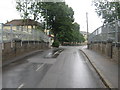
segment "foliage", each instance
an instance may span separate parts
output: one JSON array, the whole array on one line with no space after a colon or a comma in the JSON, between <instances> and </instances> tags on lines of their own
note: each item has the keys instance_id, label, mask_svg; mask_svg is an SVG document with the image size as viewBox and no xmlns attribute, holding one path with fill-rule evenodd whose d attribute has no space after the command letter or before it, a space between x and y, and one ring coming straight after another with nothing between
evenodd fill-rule
<instances>
[{"instance_id":1,"label":"foliage","mask_svg":"<svg viewBox=\"0 0 120 90\"><path fill-rule=\"evenodd\" d=\"M80 27L77 23L74 23L74 16L73 18L74 13L73 9L67 5L66 4L65 2L33 2L34 0L32 2L32 0L28 2L23 1L19 0L20 1L22 2L17 2L17 7L16 7L18 11L22 14L22 16L26 18L30 17L30 19L33 15L35 21L36 19L37 21L42 18L43 18L44 22L43 20L44 26L45 28L51 30L51 33L54 34L54 38L55 42L55 44L58 39L61 43L66 42L83 42L84 40L83 36L82 35L79 31ZM26 4L23 4L24 3ZM25 14L26 13L28 14Z\"/></svg>"},{"instance_id":2,"label":"foliage","mask_svg":"<svg viewBox=\"0 0 120 90\"><path fill-rule=\"evenodd\" d=\"M70 9L64 2L55 3L51 2L49 3L43 3L42 6L42 14L44 17L47 24L47 27L49 30L50 28L55 37L56 40L57 38L57 34L61 31L61 27L63 27L69 29L72 27L70 26L74 20L73 18L74 12L71 7Z\"/></svg>"},{"instance_id":3,"label":"foliage","mask_svg":"<svg viewBox=\"0 0 120 90\"><path fill-rule=\"evenodd\" d=\"M54 41L52 45L54 47L59 47L59 43L60 45L59 41Z\"/></svg>"},{"instance_id":4,"label":"foliage","mask_svg":"<svg viewBox=\"0 0 120 90\"><path fill-rule=\"evenodd\" d=\"M59 33L57 37L58 37L58 39L61 43L66 42L74 42L72 43L79 42L77 43L82 42L86 41L85 40L82 34L80 33L79 28L80 28L78 24L77 23L73 23L75 24L72 24L72 29L70 30L66 29L67 30L63 30L66 28L63 27L63 29L61 28L62 31Z\"/></svg>"},{"instance_id":5,"label":"foliage","mask_svg":"<svg viewBox=\"0 0 120 90\"><path fill-rule=\"evenodd\" d=\"M105 2L100 2L100 0L96 1L96 0L94 1L94 5L96 6L96 11L99 16L102 16L103 20L104 18L104 23L108 23L113 21L114 20L120 19L120 2L110 2L107 0L103 1Z\"/></svg>"},{"instance_id":6,"label":"foliage","mask_svg":"<svg viewBox=\"0 0 120 90\"><path fill-rule=\"evenodd\" d=\"M17 4L16 8L20 13L22 18L26 19L29 18L29 14L28 11L29 13L28 8L28 4L31 3L23 0L19 0L15 3Z\"/></svg>"}]
</instances>

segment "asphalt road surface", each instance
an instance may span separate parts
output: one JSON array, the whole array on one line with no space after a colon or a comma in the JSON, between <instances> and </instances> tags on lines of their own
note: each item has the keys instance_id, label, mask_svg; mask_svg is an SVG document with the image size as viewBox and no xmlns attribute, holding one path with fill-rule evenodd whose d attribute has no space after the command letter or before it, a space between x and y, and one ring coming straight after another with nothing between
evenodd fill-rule
<instances>
[{"instance_id":1,"label":"asphalt road surface","mask_svg":"<svg viewBox=\"0 0 120 90\"><path fill-rule=\"evenodd\" d=\"M80 53L79 47L61 47L64 48L64 51L60 53L58 57L54 58L53 57L49 57L49 55L51 55L54 49L49 50L38 54L20 61L15 62L10 64L10 65L4 67L2 72L2 87L5 88L104 88L104 86L99 78L97 74L88 61L81 51ZM53 53L56 54L57 54L57 52Z\"/></svg>"}]
</instances>

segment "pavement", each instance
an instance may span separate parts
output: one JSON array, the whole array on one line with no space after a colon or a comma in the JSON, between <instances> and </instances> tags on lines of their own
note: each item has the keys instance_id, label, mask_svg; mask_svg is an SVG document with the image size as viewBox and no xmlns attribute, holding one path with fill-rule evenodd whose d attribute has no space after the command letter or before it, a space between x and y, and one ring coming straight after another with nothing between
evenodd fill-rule
<instances>
[{"instance_id":1,"label":"pavement","mask_svg":"<svg viewBox=\"0 0 120 90\"><path fill-rule=\"evenodd\" d=\"M0 68L0 90L2 89L2 68Z\"/></svg>"},{"instance_id":2,"label":"pavement","mask_svg":"<svg viewBox=\"0 0 120 90\"><path fill-rule=\"evenodd\" d=\"M107 83L111 88L118 88L118 64L112 60L108 57L107 57L104 55L96 52L92 50L87 49L87 46L83 46L79 48L88 56L88 57L92 63L95 67L102 77Z\"/></svg>"},{"instance_id":3,"label":"pavement","mask_svg":"<svg viewBox=\"0 0 120 90\"><path fill-rule=\"evenodd\" d=\"M0 90L1 90L2 86L2 67L1 69L2 63L2 46L0 42Z\"/></svg>"}]
</instances>

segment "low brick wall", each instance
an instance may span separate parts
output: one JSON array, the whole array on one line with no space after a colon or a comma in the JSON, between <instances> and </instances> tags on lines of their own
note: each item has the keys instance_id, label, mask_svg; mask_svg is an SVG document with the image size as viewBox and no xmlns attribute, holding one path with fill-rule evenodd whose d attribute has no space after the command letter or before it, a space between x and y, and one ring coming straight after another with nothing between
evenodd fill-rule
<instances>
[{"instance_id":1,"label":"low brick wall","mask_svg":"<svg viewBox=\"0 0 120 90\"><path fill-rule=\"evenodd\" d=\"M114 61L119 62L120 62L120 47L118 46L116 46L111 43L92 43L88 45L89 49L90 49L103 54L113 59Z\"/></svg>"},{"instance_id":2,"label":"low brick wall","mask_svg":"<svg viewBox=\"0 0 120 90\"><path fill-rule=\"evenodd\" d=\"M2 65L2 43L0 43L0 68Z\"/></svg>"},{"instance_id":3,"label":"low brick wall","mask_svg":"<svg viewBox=\"0 0 120 90\"><path fill-rule=\"evenodd\" d=\"M14 59L16 57L21 56L30 52L43 49L47 49L48 48L48 44L43 42L40 43L36 42L38 43L30 42L28 45L28 42L23 42L21 46L21 42L14 42L12 45L14 46L12 47L11 48L11 43L9 42L6 43L4 43L4 49L2 51L2 63L6 62L6 61Z\"/></svg>"},{"instance_id":4,"label":"low brick wall","mask_svg":"<svg viewBox=\"0 0 120 90\"><path fill-rule=\"evenodd\" d=\"M112 50L113 48L112 53L112 58L118 62L120 63L120 47L117 47L113 46Z\"/></svg>"}]
</instances>

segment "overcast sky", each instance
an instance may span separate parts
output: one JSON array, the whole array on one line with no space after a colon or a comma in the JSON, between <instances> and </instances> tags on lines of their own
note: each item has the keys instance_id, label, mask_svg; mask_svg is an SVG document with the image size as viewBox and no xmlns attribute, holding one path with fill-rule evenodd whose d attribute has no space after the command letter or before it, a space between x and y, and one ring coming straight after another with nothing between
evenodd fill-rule
<instances>
[{"instance_id":1,"label":"overcast sky","mask_svg":"<svg viewBox=\"0 0 120 90\"><path fill-rule=\"evenodd\" d=\"M86 12L88 12L89 29L89 32L91 32L95 30L97 28L102 25L101 19L99 18L95 12L94 7L95 6L91 6L92 2L92 0L65 0L68 5L73 8L73 9L75 13L74 17L76 22L80 24L81 29L79 30L84 31L86 31L86 25L87 27L86 22ZM15 6L15 0L1 0L0 3L0 23L6 23L7 19L9 21L15 19L19 19L21 18L18 12L16 11Z\"/></svg>"}]
</instances>

